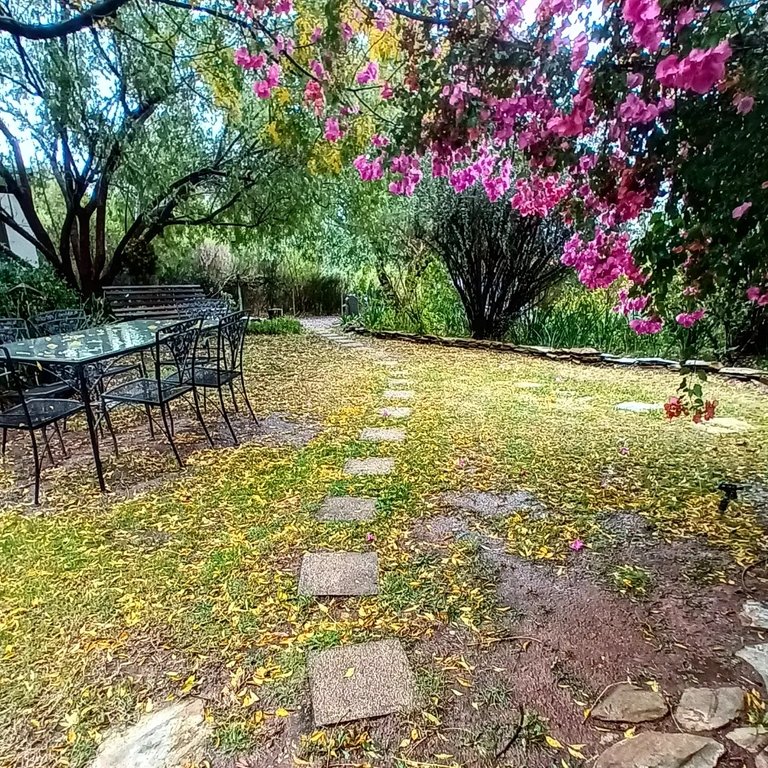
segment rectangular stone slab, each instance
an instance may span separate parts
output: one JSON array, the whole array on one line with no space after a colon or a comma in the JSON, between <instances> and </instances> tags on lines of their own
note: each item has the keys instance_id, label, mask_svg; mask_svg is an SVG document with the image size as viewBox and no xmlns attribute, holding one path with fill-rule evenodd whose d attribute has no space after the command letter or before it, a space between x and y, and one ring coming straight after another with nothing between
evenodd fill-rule
<instances>
[{"instance_id":1,"label":"rectangular stone slab","mask_svg":"<svg viewBox=\"0 0 768 768\"><path fill-rule=\"evenodd\" d=\"M345 552L319 552L305 554L302 561L298 589L300 594L319 596L353 596L378 594L378 562L376 553L370 552L359 553Z\"/></svg>"},{"instance_id":2,"label":"rectangular stone slab","mask_svg":"<svg viewBox=\"0 0 768 768\"><path fill-rule=\"evenodd\" d=\"M379 415L385 418L400 419L408 418L412 414L412 409L408 407L390 407L386 408L383 408L378 411Z\"/></svg>"},{"instance_id":3,"label":"rectangular stone slab","mask_svg":"<svg viewBox=\"0 0 768 768\"><path fill-rule=\"evenodd\" d=\"M383 716L400 711L408 711L416 706L415 682L407 657L399 641L394 639L345 646L311 653L308 660L308 673L315 726L319 727L356 720Z\"/></svg>"},{"instance_id":4,"label":"rectangular stone slab","mask_svg":"<svg viewBox=\"0 0 768 768\"><path fill-rule=\"evenodd\" d=\"M369 427L362 430L359 436L360 441L375 442L400 442L404 441L406 435L405 430L397 428L383 428Z\"/></svg>"},{"instance_id":5,"label":"rectangular stone slab","mask_svg":"<svg viewBox=\"0 0 768 768\"><path fill-rule=\"evenodd\" d=\"M345 463L343 472L347 475L359 476L384 475L390 474L394 468L394 459L390 458L371 457L363 459L348 459Z\"/></svg>"},{"instance_id":6,"label":"rectangular stone slab","mask_svg":"<svg viewBox=\"0 0 768 768\"><path fill-rule=\"evenodd\" d=\"M323 502L316 515L319 520L326 521L359 521L373 519L376 509L376 499L370 498L343 496L327 497Z\"/></svg>"},{"instance_id":7,"label":"rectangular stone slab","mask_svg":"<svg viewBox=\"0 0 768 768\"><path fill-rule=\"evenodd\" d=\"M414 393L409 390L384 390L383 397L387 399L400 400L405 400L412 399Z\"/></svg>"}]
</instances>

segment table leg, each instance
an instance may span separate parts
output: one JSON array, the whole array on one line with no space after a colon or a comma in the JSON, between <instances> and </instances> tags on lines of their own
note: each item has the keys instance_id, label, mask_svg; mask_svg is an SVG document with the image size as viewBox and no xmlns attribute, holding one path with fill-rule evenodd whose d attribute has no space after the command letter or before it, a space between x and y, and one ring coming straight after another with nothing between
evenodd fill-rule
<instances>
[{"instance_id":1,"label":"table leg","mask_svg":"<svg viewBox=\"0 0 768 768\"><path fill-rule=\"evenodd\" d=\"M88 377L86 376L84 366L81 366L79 373L81 398L84 405L86 418L99 485L102 492L106 491L102 465L101 461L94 417L91 407L91 401L88 383Z\"/></svg>"}]
</instances>

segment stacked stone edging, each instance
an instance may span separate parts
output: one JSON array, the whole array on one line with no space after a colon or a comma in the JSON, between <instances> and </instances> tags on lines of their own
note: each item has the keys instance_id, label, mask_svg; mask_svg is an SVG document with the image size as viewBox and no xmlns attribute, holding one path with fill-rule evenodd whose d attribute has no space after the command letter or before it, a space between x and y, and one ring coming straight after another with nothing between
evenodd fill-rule
<instances>
[{"instance_id":1,"label":"stacked stone edging","mask_svg":"<svg viewBox=\"0 0 768 768\"><path fill-rule=\"evenodd\" d=\"M548 359L596 365L631 366L655 368L676 371L681 369L681 362L655 357L632 357L603 353L593 348L553 348L540 346L522 345L499 341L454 337L443 337L432 335L422 335L396 331L370 330L356 325L346 329L356 334L391 340L451 347L507 352L542 357ZM768 385L768 371L743 367L729 367L716 362L697 360L689 360L684 364L690 368L738 380L756 382Z\"/></svg>"}]
</instances>

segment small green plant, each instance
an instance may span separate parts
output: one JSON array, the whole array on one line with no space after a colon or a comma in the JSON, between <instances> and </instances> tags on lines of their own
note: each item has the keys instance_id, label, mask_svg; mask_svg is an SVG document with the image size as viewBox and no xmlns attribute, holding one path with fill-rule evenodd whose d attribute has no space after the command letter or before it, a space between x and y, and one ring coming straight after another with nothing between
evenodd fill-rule
<instances>
[{"instance_id":1,"label":"small green plant","mask_svg":"<svg viewBox=\"0 0 768 768\"><path fill-rule=\"evenodd\" d=\"M518 739L523 746L527 748L541 745L545 743L549 734L549 729L546 720L536 712L532 710L525 710L521 727Z\"/></svg>"},{"instance_id":2,"label":"small green plant","mask_svg":"<svg viewBox=\"0 0 768 768\"><path fill-rule=\"evenodd\" d=\"M345 762L357 758L363 758L376 755L376 749L368 732L355 726L343 727L339 726L331 729L319 729L308 735L302 736L299 758L306 760L317 758L322 758L326 761L335 760Z\"/></svg>"},{"instance_id":3,"label":"small green plant","mask_svg":"<svg viewBox=\"0 0 768 768\"><path fill-rule=\"evenodd\" d=\"M296 318L290 317L280 317L269 320L250 321L248 328L248 333L255 335L278 335L301 334L303 331L301 324Z\"/></svg>"},{"instance_id":4,"label":"small green plant","mask_svg":"<svg viewBox=\"0 0 768 768\"><path fill-rule=\"evenodd\" d=\"M253 736L249 727L246 723L240 722L235 722L222 725L218 728L215 737L219 748L226 754L235 754L243 752L247 750L252 746L253 740Z\"/></svg>"},{"instance_id":5,"label":"small green plant","mask_svg":"<svg viewBox=\"0 0 768 768\"><path fill-rule=\"evenodd\" d=\"M763 729L768 728L768 712L766 712L766 703L757 690L753 689L745 695L745 712L748 723L758 729Z\"/></svg>"},{"instance_id":6,"label":"small green plant","mask_svg":"<svg viewBox=\"0 0 768 768\"><path fill-rule=\"evenodd\" d=\"M614 586L618 589L621 594L634 598L646 597L652 584L652 575L646 570L638 566L628 565L624 564L616 567L610 574Z\"/></svg>"}]
</instances>

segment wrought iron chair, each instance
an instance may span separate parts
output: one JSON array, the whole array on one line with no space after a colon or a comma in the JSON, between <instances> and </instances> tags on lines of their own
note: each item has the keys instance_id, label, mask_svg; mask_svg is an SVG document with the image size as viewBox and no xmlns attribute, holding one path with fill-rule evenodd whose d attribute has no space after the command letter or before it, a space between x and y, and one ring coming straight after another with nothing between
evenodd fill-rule
<instances>
[{"instance_id":1,"label":"wrought iron chair","mask_svg":"<svg viewBox=\"0 0 768 768\"><path fill-rule=\"evenodd\" d=\"M154 436L152 409L159 409L163 424L157 422L170 444L179 466L184 466L173 438L174 432L169 403L192 394L195 414L211 447L213 443L200 410L197 390L190 379L195 366L197 345L202 322L199 318L179 322L156 331L153 355L154 377L144 377L132 380L105 391L102 395L102 410L113 441L116 454L118 450L116 436L109 417L110 405L131 404L144 406L149 420L150 430ZM167 368L172 368L172 375L164 375Z\"/></svg>"},{"instance_id":2,"label":"wrought iron chair","mask_svg":"<svg viewBox=\"0 0 768 768\"><path fill-rule=\"evenodd\" d=\"M183 319L191 319L199 317L205 319L214 319L219 320L231 313L231 309L227 302L222 299L210 298L205 298L201 299L195 299L186 303L181 310L180 314Z\"/></svg>"},{"instance_id":3,"label":"wrought iron chair","mask_svg":"<svg viewBox=\"0 0 768 768\"><path fill-rule=\"evenodd\" d=\"M30 321L40 336L47 336L78 331L88 327L89 321L85 312L81 309L64 309L44 312L33 316Z\"/></svg>"},{"instance_id":4,"label":"wrought iron chair","mask_svg":"<svg viewBox=\"0 0 768 768\"><path fill-rule=\"evenodd\" d=\"M30 338L30 330L28 322L25 319L16 317L5 317L0 319L0 344L4 344Z\"/></svg>"},{"instance_id":5,"label":"wrought iron chair","mask_svg":"<svg viewBox=\"0 0 768 768\"><path fill-rule=\"evenodd\" d=\"M191 381L196 388L217 390L221 412L235 445L239 443L226 409L224 398L224 387L229 389L235 413L239 412L235 391L235 383L239 382L245 403L252 419L256 422L256 418L247 395L243 374L243 351L245 335L248 319L241 311L221 318L216 328L216 356L210 360L195 362Z\"/></svg>"},{"instance_id":6,"label":"wrought iron chair","mask_svg":"<svg viewBox=\"0 0 768 768\"><path fill-rule=\"evenodd\" d=\"M63 453L67 455L59 428L57 423L83 410L83 404L73 400L40 397L30 398L18 373L17 365L11 360L8 350L3 347L3 355L0 359L0 377L8 384L11 405L0 411L0 426L2 430L2 454L5 458L8 430L28 431L30 435L35 467L35 480L34 503L39 505L39 497L42 462L35 431L40 430L44 442L43 447L53 465L54 460L50 445L47 427L52 425L57 433Z\"/></svg>"}]
</instances>

